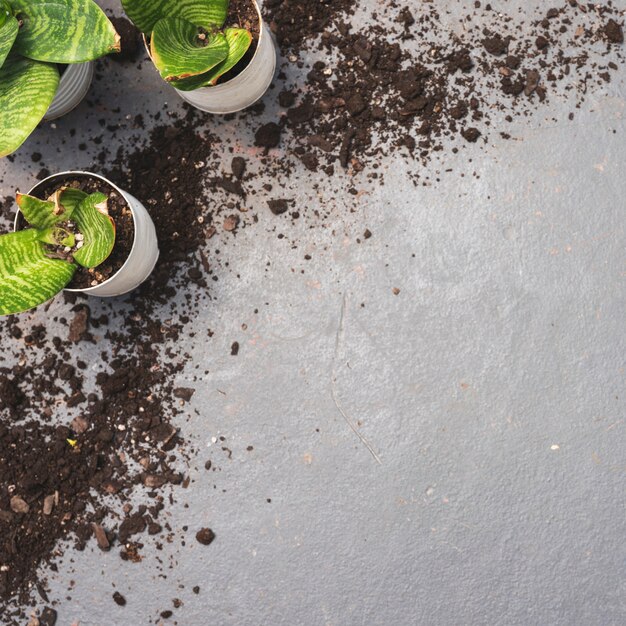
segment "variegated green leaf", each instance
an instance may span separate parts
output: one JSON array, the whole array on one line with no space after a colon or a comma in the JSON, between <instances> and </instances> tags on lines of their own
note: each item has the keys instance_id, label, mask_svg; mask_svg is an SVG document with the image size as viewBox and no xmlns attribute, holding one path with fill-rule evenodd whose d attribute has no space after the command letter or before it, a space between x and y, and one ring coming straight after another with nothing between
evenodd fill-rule
<instances>
[{"instance_id":1,"label":"variegated green leaf","mask_svg":"<svg viewBox=\"0 0 626 626\"><path fill-rule=\"evenodd\" d=\"M5 60L10 52L16 38L19 28L18 20L10 12L11 8L6 2L6 0L0 0L0 68L3 65Z\"/></svg>"},{"instance_id":2,"label":"variegated green leaf","mask_svg":"<svg viewBox=\"0 0 626 626\"><path fill-rule=\"evenodd\" d=\"M225 36L220 33L213 35L206 35L206 40L202 41L199 37L198 28L188 21L180 18L164 18L155 25L151 40L151 52L154 63L163 78L168 82L182 79L206 73L228 57L228 44Z\"/></svg>"},{"instance_id":3,"label":"variegated green leaf","mask_svg":"<svg viewBox=\"0 0 626 626\"><path fill-rule=\"evenodd\" d=\"M115 225L107 210L107 196L101 193L93 193L85 198L74 211L72 218L84 238L82 247L74 253L74 260L84 267L91 268L96 267L105 261L112 252L115 241Z\"/></svg>"},{"instance_id":4,"label":"variegated green leaf","mask_svg":"<svg viewBox=\"0 0 626 626\"><path fill-rule=\"evenodd\" d=\"M0 28L5 24L9 17L13 16L13 12L11 6L7 0L0 0Z\"/></svg>"},{"instance_id":5,"label":"variegated green leaf","mask_svg":"<svg viewBox=\"0 0 626 626\"><path fill-rule=\"evenodd\" d=\"M0 70L0 158L15 151L29 136L46 113L57 91L59 80L58 71L54 65L17 57L9 56Z\"/></svg>"},{"instance_id":6,"label":"variegated green leaf","mask_svg":"<svg viewBox=\"0 0 626 626\"><path fill-rule=\"evenodd\" d=\"M191 91L201 87L215 85L221 76L225 74L229 71L243 58L250 46L252 41L252 36L249 31L244 29L228 28L223 31L229 46L228 55L225 60L211 70L201 75L192 77L178 81L171 82L173 86L182 91Z\"/></svg>"},{"instance_id":7,"label":"variegated green leaf","mask_svg":"<svg viewBox=\"0 0 626 626\"><path fill-rule=\"evenodd\" d=\"M25 219L29 224L37 228L42 229L48 228L52 226L62 219L55 212L55 203L41 200L33 196L17 193L16 198L17 204Z\"/></svg>"},{"instance_id":8,"label":"variegated green leaf","mask_svg":"<svg viewBox=\"0 0 626 626\"><path fill-rule=\"evenodd\" d=\"M22 22L14 47L19 54L31 59L56 63L74 63L92 61L109 53L120 51L120 39L113 26L104 13L93 0L11 0L14 11Z\"/></svg>"},{"instance_id":9,"label":"variegated green leaf","mask_svg":"<svg viewBox=\"0 0 626 626\"><path fill-rule=\"evenodd\" d=\"M34 229L0 235L0 315L14 314L36 307L53 297L70 282L76 269L75 265L62 260L47 258L45 245L39 240L41 233Z\"/></svg>"},{"instance_id":10,"label":"variegated green leaf","mask_svg":"<svg viewBox=\"0 0 626 626\"><path fill-rule=\"evenodd\" d=\"M197 26L201 26L209 30L215 27L222 28L227 16L229 0L122 0L122 4L126 13L140 31L150 36L158 21L167 17L175 17L185 19Z\"/></svg>"},{"instance_id":11,"label":"variegated green leaf","mask_svg":"<svg viewBox=\"0 0 626 626\"><path fill-rule=\"evenodd\" d=\"M67 187L57 190L52 199L57 207L57 210L63 219L70 219L72 216L74 211L87 196L88 194L79 189Z\"/></svg>"},{"instance_id":12,"label":"variegated green leaf","mask_svg":"<svg viewBox=\"0 0 626 626\"><path fill-rule=\"evenodd\" d=\"M71 188L62 188L57 190L49 200L45 201L30 195L17 193L16 198L18 206L29 224L38 228L48 228L59 222L69 220L77 206L87 197L86 193L79 189Z\"/></svg>"}]
</instances>

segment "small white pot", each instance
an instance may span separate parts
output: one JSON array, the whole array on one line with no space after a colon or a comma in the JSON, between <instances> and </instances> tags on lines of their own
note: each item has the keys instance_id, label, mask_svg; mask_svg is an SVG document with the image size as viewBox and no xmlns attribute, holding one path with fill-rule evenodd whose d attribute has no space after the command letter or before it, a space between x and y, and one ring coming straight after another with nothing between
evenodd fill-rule
<instances>
[{"instance_id":1,"label":"small white pot","mask_svg":"<svg viewBox=\"0 0 626 626\"><path fill-rule=\"evenodd\" d=\"M234 78L222 84L201 88L191 91L182 91L175 89L181 98L199 110L214 114L225 114L238 112L256 103L265 93L273 80L277 62L276 46L270 28L264 23L257 1L254 2L259 18L260 27L259 38L254 56L244 70ZM149 47L144 37L149 54Z\"/></svg>"},{"instance_id":2,"label":"small white pot","mask_svg":"<svg viewBox=\"0 0 626 626\"><path fill-rule=\"evenodd\" d=\"M47 121L53 120L66 114L72 110L83 100L87 93L91 84L94 73L93 63L90 62L75 64L69 64L60 79L59 86L56 94L46 114L43 119Z\"/></svg>"},{"instance_id":3,"label":"small white pot","mask_svg":"<svg viewBox=\"0 0 626 626\"><path fill-rule=\"evenodd\" d=\"M147 279L153 270L159 256L158 244L155 227L149 214L142 203L129 193L121 189L107 179L97 174L81 171L69 171L56 174L46 178L33 187L28 193L32 194L38 188L56 178L79 177L83 176L100 179L105 182L119 193L126 201L131 211L134 222L134 238L132 247L128 257L122 267L112 276L104 282L96 286L84 289L65 289L71 292L78 292L101 297L110 297L122 295L135 289ZM20 212L18 210L14 224L16 231Z\"/></svg>"}]
</instances>

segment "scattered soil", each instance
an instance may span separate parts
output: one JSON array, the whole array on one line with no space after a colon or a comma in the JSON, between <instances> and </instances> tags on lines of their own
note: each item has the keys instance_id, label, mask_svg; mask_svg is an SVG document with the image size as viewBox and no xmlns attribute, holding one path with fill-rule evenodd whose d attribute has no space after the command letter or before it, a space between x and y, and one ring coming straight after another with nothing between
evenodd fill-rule
<instances>
[{"instance_id":1,"label":"scattered soil","mask_svg":"<svg viewBox=\"0 0 626 626\"><path fill-rule=\"evenodd\" d=\"M317 34L321 33L332 26L336 17L344 19L354 11L356 3L351 0L265 0L263 7L266 18L282 49L287 50L302 44Z\"/></svg>"},{"instance_id":2,"label":"scattered soil","mask_svg":"<svg viewBox=\"0 0 626 626\"><path fill-rule=\"evenodd\" d=\"M134 240L134 222L131 211L123 197L113 187L100 180L81 176L62 180L56 179L46 184L37 186L32 192L34 196L44 200L50 197L59 187L70 187L79 189L89 194L97 192L104 193L108 198L108 210L115 223L116 231L116 241L110 256L99 266L91 269L79 267L68 287L72 289L83 289L95 286L104 282L113 276L125 263L130 253Z\"/></svg>"},{"instance_id":3,"label":"scattered soil","mask_svg":"<svg viewBox=\"0 0 626 626\"><path fill-rule=\"evenodd\" d=\"M264 4L265 15L286 56L285 70L297 65L300 77L306 72L305 84L287 79L277 101L284 110L280 118L281 143L309 169L333 175L335 163L356 173L375 164L381 155L401 152L409 159L429 160L446 151L458 152L465 141L472 143L495 132L502 138L512 137L505 128L521 117L526 117L551 95L565 97L570 91L576 94L575 106L580 106L592 84L603 85L618 66L602 58L610 53L623 61L623 52L614 48L623 44L622 16L614 5L587 5L574 0L540 15L513 18L492 8L490 4L479 2L460 19L463 29L450 32L444 25L438 3L422 3L414 9L391 1L380 6L369 27L354 30L347 19L353 10L353 2L308 0L296 3L288 0L270 0ZM271 148L279 144L257 139L257 144ZM429 172L413 175L426 183ZM609 42L609 49L598 47L598 42ZM386 27L377 24L385 18Z\"/></svg>"},{"instance_id":4,"label":"scattered soil","mask_svg":"<svg viewBox=\"0 0 626 626\"><path fill-rule=\"evenodd\" d=\"M111 169L106 173L107 177L134 196L143 200L154 221L159 241L160 257L153 275L155 281L164 287L181 268L180 263L184 261L193 263L197 262L195 254L200 244L210 238L214 231L212 215L206 215L205 182L208 162L213 156L213 138L200 136L190 122L191 114L187 123L181 119L172 126L157 127L151 133L149 145L145 148L127 155L123 150L119 152ZM206 272L199 272L187 276L194 282L206 287ZM153 292L151 280L144 289ZM175 292L168 289L165 298L173 296Z\"/></svg>"}]
</instances>

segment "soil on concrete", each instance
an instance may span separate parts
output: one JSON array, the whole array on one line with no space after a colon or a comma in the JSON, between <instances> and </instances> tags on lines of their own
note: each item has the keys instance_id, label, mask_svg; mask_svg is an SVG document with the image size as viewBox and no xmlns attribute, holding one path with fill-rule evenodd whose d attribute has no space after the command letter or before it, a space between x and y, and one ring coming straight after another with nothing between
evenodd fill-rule
<instances>
[{"instance_id":1,"label":"soil on concrete","mask_svg":"<svg viewBox=\"0 0 626 626\"><path fill-rule=\"evenodd\" d=\"M341 0L292 2L288 0L270 0L264 4L265 15L282 48L285 86L278 97L283 144L308 169L333 175L335 165L357 172L375 165L381 154L401 153L409 160L423 162L446 152L458 152L467 143L484 142L494 133L507 140L515 121L530 114L552 95L562 97L574 92L578 108L592 86L601 87L617 69L616 63L602 57L617 55L623 62L623 14L610 3L594 5L573 1L539 15L509 16L486 3L476 1L461 22L463 26L451 32L437 3L423 3L414 7L394 2L382 3L373 16L370 27L354 29L349 20L356 4ZM305 81L289 79L294 66ZM425 183L431 174L425 171L420 178ZM379 25L384 19L394 27Z\"/></svg>"}]
</instances>

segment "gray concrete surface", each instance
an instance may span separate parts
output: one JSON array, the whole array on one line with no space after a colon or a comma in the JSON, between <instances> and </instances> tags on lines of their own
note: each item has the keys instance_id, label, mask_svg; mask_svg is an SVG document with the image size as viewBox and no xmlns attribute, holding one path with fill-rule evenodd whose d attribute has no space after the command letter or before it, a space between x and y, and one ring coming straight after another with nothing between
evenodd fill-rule
<instances>
[{"instance_id":1,"label":"gray concrete surface","mask_svg":"<svg viewBox=\"0 0 626 626\"><path fill-rule=\"evenodd\" d=\"M203 450L190 471L192 485L178 496L168 521L183 538L182 526L211 526L219 537L209 549L178 540L159 551L146 547L142 564L122 563L116 553L68 553L50 581L62 625L153 624L176 596L185 603L167 623L195 626L385 626L481 624L614 626L626 622L624 482L624 319L625 75L623 67L611 85L589 98L573 122L560 122L571 108L559 101L516 126L518 141L491 140L488 147L448 159L453 172L431 187L407 185L402 159L385 162L387 186L367 189L358 201L359 211L347 217L341 206L355 203L339 178L316 195L310 186L300 190L311 206L337 204L324 229L309 229L305 220L282 229L301 243L296 251L269 234L277 218L259 209L260 225L243 230L221 254L230 267L212 287L214 298L197 322L216 331L211 343L186 341L197 363L211 370L192 401L202 414L180 422L185 436ZM111 65L92 89L101 98L121 84L110 105L90 114L85 107L35 135L14 163L0 162L3 195L31 184L37 168L28 158L35 146L61 169L88 166L92 155L75 150L82 138L63 135L67 128L159 108L164 99L176 110L180 104L146 63L142 72ZM250 141L237 122L211 122L212 129ZM233 452L231 461L211 440L222 434ZM112 584L129 600L123 609L111 602ZM365 246L354 243L366 226L375 234ZM208 474L202 467L208 457L222 470ZM242 344L238 358L228 356L234 339ZM97 358L98 347L84 347L85 357ZM478 170L480 179L459 174ZM60 136L67 144L56 154ZM301 261L307 249L314 259Z\"/></svg>"}]
</instances>

